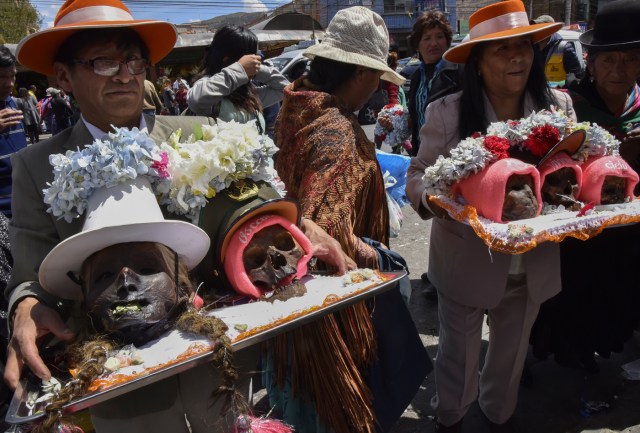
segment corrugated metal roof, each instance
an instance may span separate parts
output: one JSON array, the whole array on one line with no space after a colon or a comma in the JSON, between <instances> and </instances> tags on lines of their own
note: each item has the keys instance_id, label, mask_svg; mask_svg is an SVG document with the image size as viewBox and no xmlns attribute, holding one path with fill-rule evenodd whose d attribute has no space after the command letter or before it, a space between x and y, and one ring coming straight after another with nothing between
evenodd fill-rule
<instances>
[{"instance_id":1,"label":"corrugated metal roof","mask_svg":"<svg viewBox=\"0 0 640 433\"><path fill-rule=\"evenodd\" d=\"M323 30L322 25L310 15L297 12L286 12L272 17L262 21L250 27L251 31L262 30Z\"/></svg>"},{"instance_id":2,"label":"corrugated metal roof","mask_svg":"<svg viewBox=\"0 0 640 433\"><path fill-rule=\"evenodd\" d=\"M252 29L258 38L259 43L295 42L313 39L314 33L316 39L321 39L324 34L322 30L315 30L315 33L311 30L266 30ZM213 32L203 32L199 33L184 33L178 35L178 39L174 48L205 46L210 44L215 33Z\"/></svg>"}]
</instances>

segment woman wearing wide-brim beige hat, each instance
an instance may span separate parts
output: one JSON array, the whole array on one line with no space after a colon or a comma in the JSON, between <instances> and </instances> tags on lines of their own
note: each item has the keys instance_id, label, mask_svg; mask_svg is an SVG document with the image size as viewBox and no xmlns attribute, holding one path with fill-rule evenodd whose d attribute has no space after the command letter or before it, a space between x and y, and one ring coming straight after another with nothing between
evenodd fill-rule
<instances>
[{"instance_id":1,"label":"woman wearing wide-brim beige hat","mask_svg":"<svg viewBox=\"0 0 640 433\"><path fill-rule=\"evenodd\" d=\"M87 29L120 28L129 28L139 34L149 51L149 60L152 64L156 63L168 54L174 47L177 37L175 26L167 22L152 20L135 20L126 6L120 0L66 0L59 10L54 21L54 26L28 36L21 40L16 49L16 56L20 64L31 70L47 75L54 75L53 64L59 49L63 42L76 32Z\"/></svg>"},{"instance_id":2,"label":"woman wearing wide-brim beige hat","mask_svg":"<svg viewBox=\"0 0 640 433\"><path fill-rule=\"evenodd\" d=\"M543 40L556 32L562 27L562 23L552 23L530 24L523 2L519 0L513 0L495 3L480 9L469 17L469 39L456 46L449 49L444 55L445 60L456 63L465 63L473 47L482 42L505 39L523 35L530 35L534 44Z\"/></svg>"},{"instance_id":3,"label":"woman wearing wide-brim beige hat","mask_svg":"<svg viewBox=\"0 0 640 433\"><path fill-rule=\"evenodd\" d=\"M339 11L331 21L320 44L313 45L305 50L304 55L313 60L316 56L330 59L344 63L352 64L366 67L384 72L381 79L400 85L406 80L387 65L387 60L389 45L389 34L382 17L369 9L361 6L357 6Z\"/></svg>"},{"instance_id":4,"label":"woman wearing wide-brim beige hat","mask_svg":"<svg viewBox=\"0 0 640 433\"><path fill-rule=\"evenodd\" d=\"M367 137L354 113L368 101L382 79L401 85L403 80L386 63L389 46L388 32L381 17L369 9L357 6L338 11L329 25L322 43L308 48L305 55L312 59L308 72L285 88L275 133L279 150L275 166L289 196L300 201L302 215L315 222L339 242L343 250L362 268L381 268L382 256L370 240L389 245L389 216L384 181L376 156L375 145ZM265 380L274 380L269 388L269 396L285 414L285 421L295 426L298 431L346 431L356 433L388 431L410 402L430 369L430 363L399 290L395 289L376 297L375 306L359 303L325 319L302 327L294 335L284 334L269 344L273 358L288 366L265 372ZM312 372L302 361L307 353L314 353L315 368ZM393 359L386 371L376 359ZM403 357L393 356L402 351Z\"/></svg>"}]
</instances>

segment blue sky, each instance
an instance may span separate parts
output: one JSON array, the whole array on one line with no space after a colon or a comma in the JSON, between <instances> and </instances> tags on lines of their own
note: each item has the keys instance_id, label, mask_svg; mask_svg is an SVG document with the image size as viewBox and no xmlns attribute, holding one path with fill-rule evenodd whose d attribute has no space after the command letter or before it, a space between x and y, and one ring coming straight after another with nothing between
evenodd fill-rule
<instances>
[{"instance_id":1,"label":"blue sky","mask_svg":"<svg viewBox=\"0 0 640 433\"><path fill-rule=\"evenodd\" d=\"M134 17L138 19L155 19L168 21L177 24L209 19L218 16L238 12L253 12L270 10L289 1L285 0L186 0L182 1L170 0L131 0L124 2L131 11ZM31 4L37 9L43 19L42 28L52 27L56 13L64 0L31 0Z\"/></svg>"}]
</instances>

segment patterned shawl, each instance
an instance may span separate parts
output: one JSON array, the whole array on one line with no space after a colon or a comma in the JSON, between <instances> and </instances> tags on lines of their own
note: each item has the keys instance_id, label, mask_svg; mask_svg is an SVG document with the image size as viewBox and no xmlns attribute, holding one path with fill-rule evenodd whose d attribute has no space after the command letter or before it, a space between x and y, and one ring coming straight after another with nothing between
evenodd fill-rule
<instances>
[{"instance_id":1,"label":"patterned shawl","mask_svg":"<svg viewBox=\"0 0 640 433\"><path fill-rule=\"evenodd\" d=\"M633 87L621 112L617 113L611 113L597 91L595 84L583 79L582 82L572 90L571 95L578 120L593 122L605 128L619 139L622 139L630 131L640 126L640 89L637 84Z\"/></svg>"},{"instance_id":2,"label":"patterned shawl","mask_svg":"<svg viewBox=\"0 0 640 433\"><path fill-rule=\"evenodd\" d=\"M314 221L340 242L343 249L361 267L377 267L377 254L359 239L364 236L388 244L389 231L387 202L382 174L375 154L375 145L369 140L353 114L338 104L335 97L327 93L302 89L303 80L298 80L285 88L283 105L280 110L276 127L276 138L279 149L276 159L276 168L290 196L300 201L304 216Z\"/></svg>"},{"instance_id":3,"label":"patterned shawl","mask_svg":"<svg viewBox=\"0 0 640 433\"><path fill-rule=\"evenodd\" d=\"M339 105L336 98L326 93L302 89L304 77L286 87L276 126L276 141L280 150L276 157L276 168L290 195L300 202L304 216L311 219L339 241L344 251L362 267L378 268L377 252L360 240L362 235L388 244L389 223L385 189L373 142L369 141L354 115ZM307 432L330 431L334 433L374 433L376 426L371 394L364 377L376 357L377 345L370 310L366 302L360 302L274 339L267 343L274 361L273 376L267 381L277 385L270 388L270 398L285 395L286 406L297 409L286 411L285 421L295 425L296 431ZM323 427L308 426L303 408L303 401L311 402Z\"/></svg>"}]
</instances>

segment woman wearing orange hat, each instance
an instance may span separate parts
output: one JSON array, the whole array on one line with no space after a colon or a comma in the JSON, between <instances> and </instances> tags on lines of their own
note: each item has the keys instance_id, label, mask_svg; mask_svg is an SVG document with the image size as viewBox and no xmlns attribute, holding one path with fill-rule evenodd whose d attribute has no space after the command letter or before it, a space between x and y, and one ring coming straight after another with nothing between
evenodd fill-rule
<instances>
[{"instance_id":1,"label":"woman wearing orange hat","mask_svg":"<svg viewBox=\"0 0 640 433\"><path fill-rule=\"evenodd\" d=\"M562 24L548 23L530 25L523 3L519 0L496 3L480 9L469 18L470 39L444 53L444 60L465 64L461 91L430 103L425 112L426 122L420 132L421 146L408 171L407 195L416 209L424 219L434 217L431 231L429 277L437 288L439 300L440 342L435 365L437 395L432 399L441 432L461 432L463 416L476 398L492 432L515 430L510 420L516 407L519 382L528 347L529 334L541 302L560 291L560 271L558 244L544 244L522 255L511 255L488 251L484 243L469 226L448 219L445 212L428 199L422 181L425 168L433 164L440 154L447 156L450 149L475 132L485 133L490 122L522 118L534 111L554 106L575 118L570 100L567 95L549 89L541 65L535 58L534 44L556 32ZM478 377L484 311L488 311L490 326L489 346L482 371Z\"/></svg>"}]
</instances>

